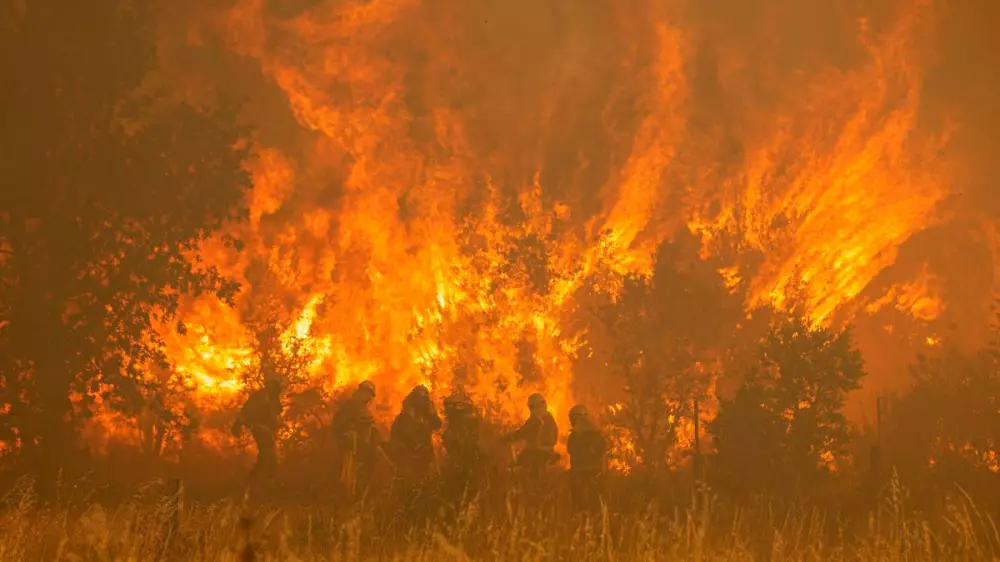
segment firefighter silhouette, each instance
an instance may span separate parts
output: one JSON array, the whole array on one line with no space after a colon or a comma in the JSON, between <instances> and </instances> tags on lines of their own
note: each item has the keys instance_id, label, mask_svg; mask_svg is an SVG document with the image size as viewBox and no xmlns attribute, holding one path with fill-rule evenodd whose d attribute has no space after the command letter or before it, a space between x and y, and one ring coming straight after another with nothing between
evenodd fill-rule
<instances>
[{"instance_id":1,"label":"firefighter silhouette","mask_svg":"<svg viewBox=\"0 0 1000 562\"><path fill-rule=\"evenodd\" d=\"M571 491L574 505L578 510L592 511L598 509L600 504L607 447L606 439L592 422L585 406L576 404L569 412L571 431L567 443L567 449L570 459L570 477Z\"/></svg>"},{"instance_id":2,"label":"firefighter silhouette","mask_svg":"<svg viewBox=\"0 0 1000 562\"><path fill-rule=\"evenodd\" d=\"M425 478L431 471L435 460L432 438L433 433L441 429L442 423L427 388L420 384L412 390L403 401L402 409L393 422L390 433L390 448L395 466L405 478L416 479Z\"/></svg>"},{"instance_id":3,"label":"firefighter silhouette","mask_svg":"<svg viewBox=\"0 0 1000 562\"><path fill-rule=\"evenodd\" d=\"M363 381L340 407L334 416L332 427L341 457L341 481L351 496L366 492L380 456L384 456L385 442L375 423L370 407L376 395L375 386L371 381Z\"/></svg>"},{"instance_id":4,"label":"firefighter silhouette","mask_svg":"<svg viewBox=\"0 0 1000 562\"><path fill-rule=\"evenodd\" d=\"M520 442L524 445L517 457L517 464L533 476L540 476L546 467L559 460L559 456L554 450L558 437L558 427L554 418L548 410L546 401L540 393L534 393L528 398L529 417L520 428L504 437L504 441L512 443Z\"/></svg>"},{"instance_id":5,"label":"firefighter silhouette","mask_svg":"<svg viewBox=\"0 0 1000 562\"><path fill-rule=\"evenodd\" d=\"M277 465L276 435L280 426L282 385L276 377L270 376L265 379L265 386L251 394L243 406L232 428L232 434L238 438L244 429L248 429L257 447L257 457L256 462L250 473L252 479L273 479L276 473Z\"/></svg>"}]
</instances>

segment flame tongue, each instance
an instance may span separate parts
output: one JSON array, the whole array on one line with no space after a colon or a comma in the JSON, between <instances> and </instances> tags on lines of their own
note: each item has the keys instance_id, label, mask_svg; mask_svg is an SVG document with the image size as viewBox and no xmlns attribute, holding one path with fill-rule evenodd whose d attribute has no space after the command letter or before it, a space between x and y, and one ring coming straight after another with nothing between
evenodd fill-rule
<instances>
[{"instance_id":1,"label":"flame tongue","mask_svg":"<svg viewBox=\"0 0 1000 562\"><path fill-rule=\"evenodd\" d=\"M197 384L200 400L215 407L240 389L239 373L254 364L246 310L265 295L281 309L283 346L305 340L307 378L329 392L371 377L379 388L379 400L397 403L413 384L428 384L438 395L457 385L494 400L509 418L522 418L526 394L541 389L561 420L573 403L573 364L585 336L572 327L582 288L592 285L614 293L618 275L651 272L655 248L680 223L702 236L706 256L730 244L737 264L722 271L731 289L748 279L751 303L785 304L794 279L803 281L806 305L818 324L859 296L881 270L892 264L898 247L932 220L937 203L947 195L938 151L947 135L926 135L917 128L922 78L919 56L910 49L924 6L906 6L882 33L860 28L861 63L847 69L819 66L790 75L769 66L744 65L746 44L718 43L717 88L741 112L722 127L705 127L691 117L707 110L689 70L698 27L682 27L664 2L556 2L544 10L530 0L485 4L455 0L433 3L416 0L326 1L289 19L269 16L263 0L239 0L223 20L228 49L256 62L268 87L280 92L280 108L261 103L247 117L265 125L289 115L294 135L260 135L257 158L249 164L254 180L249 221L234 228L249 247L237 258L206 244L205 259L246 282L236 310L206 298L189 304L184 320L189 332L170 341L170 353L179 373ZM897 288L886 301L926 319L936 314L929 285ZM774 108L748 94L760 82L783 95ZM740 159L719 160L715 148L733 140L742 147ZM267 290L248 271L259 266L266 272ZM759 268L745 267L751 253L763 254Z\"/></svg>"},{"instance_id":2,"label":"flame tongue","mask_svg":"<svg viewBox=\"0 0 1000 562\"><path fill-rule=\"evenodd\" d=\"M713 217L698 213L691 226L708 240L726 228L743 233L743 244L765 253L764 263L752 283L755 302L783 305L793 280L798 278L805 284L806 302L816 323L824 323L837 308L859 295L881 270L893 264L899 245L930 224L936 206L949 194L938 154L948 135L928 136L916 130L923 77L910 45L924 10L913 8L881 34L870 33L864 19L860 27L867 63L848 73L833 69L819 73L813 82L804 84L796 103L770 125L770 134L744 142L748 149L746 167L722 183L722 212Z\"/></svg>"},{"instance_id":3,"label":"flame tongue","mask_svg":"<svg viewBox=\"0 0 1000 562\"><path fill-rule=\"evenodd\" d=\"M424 80L433 80L451 64L468 66L457 47L426 36L430 14L415 1L329 2L286 22L268 22L259 0L245 0L229 12L228 35L231 49L258 59L266 75L282 90L298 124L322 139L307 145L307 158L294 164L286 151L273 147L262 150L256 164L251 220L243 237L253 241L251 253L265 257L289 294L314 293L289 330L316 341L310 373L327 389L373 377L393 400L414 383L430 383L440 393L456 382L485 397L505 388L507 411L517 416L530 389L544 389L553 408L562 416L570 405L571 366L581 339L561 327L578 288L597 271L648 271L657 238L636 247L659 202L658 186L673 154L672 143L680 136L684 115L674 109L684 92L679 33L658 16L648 37L654 60L647 114L638 120L634 143L619 172L605 188L607 212L592 217L595 239L580 238L586 231L571 227L572 207L545 194L538 169L510 201L510 182L499 185L481 172L509 166L508 157L482 145L485 132L510 148L500 124L490 119L469 134L476 114L488 115L488 108L429 107L417 114L415 106L446 96L450 83L418 85L405 61L393 60L402 43L421 41L443 51L424 63ZM321 193L295 170L332 162L342 162L333 208L301 206L302 193ZM234 343L221 365L230 369L246 356L244 338L216 339L221 347ZM203 368L184 367L215 392L220 386ZM199 357L215 361L216 377L234 383L222 375L216 355L206 350ZM284 216L276 232L267 224L277 212ZM225 321L239 325L234 312ZM212 323L224 323L215 310ZM437 33L456 35L445 26ZM552 103L540 103L545 113Z\"/></svg>"}]
</instances>

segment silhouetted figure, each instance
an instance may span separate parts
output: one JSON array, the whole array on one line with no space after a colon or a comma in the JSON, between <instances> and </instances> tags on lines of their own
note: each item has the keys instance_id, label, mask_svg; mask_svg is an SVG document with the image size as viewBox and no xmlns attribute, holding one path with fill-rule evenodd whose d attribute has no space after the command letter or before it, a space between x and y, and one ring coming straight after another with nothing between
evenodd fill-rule
<instances>
[{"instance_id":1,"label":"silhouetted figure","mask_svg":"<svg viewBox=\"0 0 1000 562\"><path fill-rule=\"evenodd\" d=\"M276 437L277 430L280 426L280 418L282 407L280 402L281 392L281 383L275 379L267 379L264 387L252 393L242 408L232 428L233 437L239 437L245 427L249 430L258 450L257 460L251 471L251 478L256 480L260 478L273 479L277 468Z\"/></svg>"},{"instance_id":2,"label":"silhouetted figure","mask_svg":"<svg viewBox=\"0 0 1000 562\"><path fill-rule=\"evenodd\" d=\"M484 462L485 454L481 446L480 433L480 419L473 403L469 397L463 393L453 393L444 400L444 411L446 423L442 438L449 464L472 469L478 468Z\"/></svg>"},{"instance_id":3,"label":"silhouetted figure","mask_svg":"<svg viewBox=\"0 0 1000 562\"><path fill-rule=\"evenodd\" d=\"M554 418L548 410L545 398L541 394L535 393L528 398L529 417L519 429L503 438L508 442L523 442L524 446L517 458L517 464L526 469L529 474L536 477L541 475L545 468L558 460L559 456L554 450L558 437L558 427Z\"/></svg>"},{"instance_id":4,"label":"silhouetted figure","mask_svg":"<svg viewBox=\"0 0 1000 562\"><path fill-rule=\"evenodd\" d=\"M591 420L585 405L576 405L569 412L571 431L567 443L567 449L570 459L570 474L571 490L574 506L578 509L588 511L596 510L600 505L602 482L607 450L607 441Z\"/></svg>"},{"instance_id":5,"label":"silhouetted figure","mask_svg":"<svg viewBox=\"0 0 1000 562\"><path fill-rule=\"evenodd\" d=\"M446 455L446 484L452 495L459 498L477 488L486 466L486 455L481 444L479 416L471 399L463 393L457 392L447 397L444 402L445 429L442 434L442 440Z\"/></svg>"},{"instance_id":6,"label":"silhouetted figure","mask_svg":"<svg viewBox=\"0 0 1000 562\"><path fill-rule=\"evenodd\" d=\"M433 471L435 458L432 437L433 433L441 428L442 423L426 387L419 385L412 390L403 401L401 411L394 420L390 431L389 448L396 471L393 481L393 493L402 509L401 516L406 520L417 523L436 511L434 500L440 496L429 489L434 484L428 477Z\"/></svg>"},{"instance_id":7,"label":"silhouetted figure","mask_svg":"<svg viewBox=\"0 0 1000 562\"><path fill-rule=\"evenodd\" d=\"M428 475L432 468L434 461L432 433L442 428L442 422L431 399L428 389L420 384L412 390L403 401L402 409L393 422L390 433L390 446L396 468L403 471L402 477L410 479L419 479Z\"/></svg>"},{"instance_id":8,"label":"silhouetted figure","mask_svg":"<svg viewBox=\"0 0 1000 562\"><path fill-rule=\"evenodd\" d=\"M375 424L374 418L369 408L375 397L375 385L370 381L363 381L346 401L339 408L334 417L332 426L341 456L341 479L351 496L360 491L366 491L377 464L378 457L385 445L383 438Z\"/></svg>"}]
</instances>

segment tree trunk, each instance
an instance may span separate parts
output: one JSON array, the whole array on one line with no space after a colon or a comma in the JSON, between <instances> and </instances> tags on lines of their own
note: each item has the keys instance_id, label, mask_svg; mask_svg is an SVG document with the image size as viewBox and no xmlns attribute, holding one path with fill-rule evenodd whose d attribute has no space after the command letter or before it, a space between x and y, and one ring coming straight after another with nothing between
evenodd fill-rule
<instances>
[{"instance_id":1,"label":"tree trunk","mask_svg":"<svg viewBox=\"0 0 1000 562\"><path fill-rule=\"evenodd\" d=\"M33 433L38 442L33 459L39 494L44 501L57 501L60 479L65 469L73 459L72 453L75 442L75 430L70 393L72 377L67 359L66 344L67 338L59 309L51 302L36 302L30 329L30 345L27 350L33 364L30 384L34 386L32 394L39 401L31 408L34 413Z\"/></svg>"},{"instance_id":2,"label":"tree trunk","mask_svg":"<svg viewBox=\"0 0 1000 562\"><path fill-rule=\"evenodd\" d=\"M75 432L72 416L72 405L69 398L70 384L70 377L65 374L65 365L44 365L36 363L36 374L40 399L37 430L39 441L36 470L38 479L38 491L41 498L46 501L55 501L59 499L59 490L66 477L73 476L66 471L75 459Z\"/></svg>"}]
</instances>

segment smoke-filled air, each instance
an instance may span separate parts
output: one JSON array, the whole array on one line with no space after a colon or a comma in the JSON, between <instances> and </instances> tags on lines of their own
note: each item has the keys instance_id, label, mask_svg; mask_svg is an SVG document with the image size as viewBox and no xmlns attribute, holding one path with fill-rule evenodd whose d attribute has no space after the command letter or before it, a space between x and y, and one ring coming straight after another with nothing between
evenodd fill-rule
<instances>
[{"instance_id":1,"label":"smoke-filled air","mask_svg":"<svg viewBox=\"0 0 1000 562\"><path fill-rule=\"evenodd\" d=\"M1000 139L1000 6L988 0L779 1L697 0L5 0L0 7L0 64L7 78L0 105L0 528L12 541L0 547L0 559L115 560L1000 560L1000 486Z\"/></svg>"}]
</instances>

